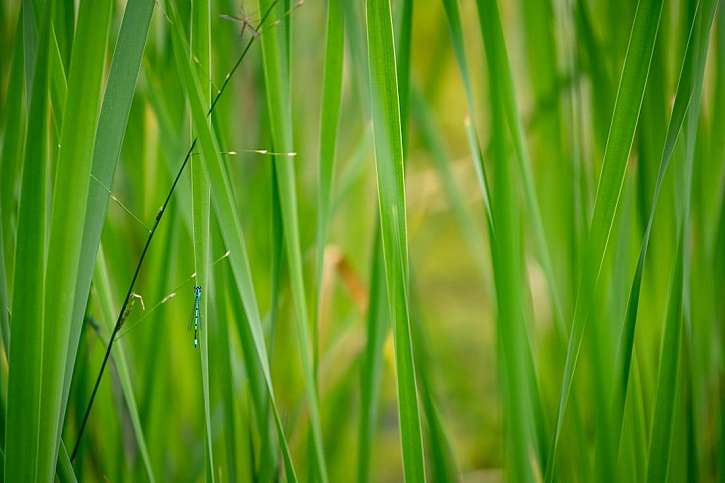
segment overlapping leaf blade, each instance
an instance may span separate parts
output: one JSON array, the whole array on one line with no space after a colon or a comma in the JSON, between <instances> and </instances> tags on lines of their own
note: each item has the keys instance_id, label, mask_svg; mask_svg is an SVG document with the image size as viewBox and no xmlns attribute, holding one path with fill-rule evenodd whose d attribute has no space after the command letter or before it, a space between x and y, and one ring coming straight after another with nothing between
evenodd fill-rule
<instances>
[{"instance_id":1,"label":"overlapping leaf blade","mask_svg":"<svg viewBox=\"0 0 725 483\"><path fill-rule=\"evenodd\" d=\"M404 473L406 481L425 482L425 474L415 373L408 301L408 253L403 151L396 65L389 0L368 0L366 9L370 86L377 175L379 212L389 312L394 335L398 402Z\"/></svg>"},{"instance_id":2,"label":"overlapping leaf blade","mask_svg":"<svg viewBox=\"0 0 725 483\"><path fill-rule=\"evenodd\" d=\"M80 5L68 83L68 94L60 140L60 148L56 165L52 199L48 249L48 269L45 275L46 286L54 289L46 291L45 304L54 311L44 313L42 395L40 407L40 423L46 432L39 445L38 479L50 480L55 472L63 420L65 371L70 342L75 295L81 255L83 232L100 100L105 55L111 20L112 2L104 1L83 1Z\"/></svg>"},{"instance_id":3,"label":"overlapping leaf blade","mask_svg":"<svg viewBox=\"0 0 725 483\"><path fill-rule=\"evenodd\" d=\"M11 337L12 343L9 348L8 402L6 420L6 438L4 474L6 481L34 481L38 474L40 427L40 408L42 368L42 349L45 294L45 263L47 219L46 213L48 172L48 126L47 117L49 102L47 91L48 65L47 48L44 47L36 58L32 89L28 89L30 100L25 156L22 171L22 180L18 218L16 260L34 260L28 267L20 266L15 269L13 287ZM42 46L48 46L50 20L46 17L39 40ZM47 1L44 7L52 12L53 1Z\"/></svg>"},{"instance_id":4,"label":"overlapping leaf blade","mask_svg":"<svg viewBox=\"0 0 725 483\"><path fill-rule=\"evenodd\" d=\"M263 380L270 402L282 450L288 481L297 481L276 403L269 365L267 351L261 324L261 319L251 276L245 241L230 182L224 168L219 147L202 103L203 95L198 78L193 71L189 60L190 56L188 46L184 40L183 29L175 15L171 31L174 44L174 54L178 71L187 90L194 126L199 139L199 145L202 151L205 171L211 186L212 205L219 220L224 241L228 249L232 272L244 308L252 339L257 362L262 372Z\"/></svg>"},{"instance_id":5,"label":"overlapping leaf blade","mask_svg":"<svg viewBox=\"0 0 725 483\"><path fill-rule=\"evenodd\" d=\"M638 4L621 76L597 190L593 214L583 256L583 263L573 321L567 352L552 447L546 470L548 482L554 479L557 450L583 336L589 317L590 305L598 280L624 181L625 171L636 128L660 21L663 2L658 0L641 0Z\"/></svg>"}]
</instances>

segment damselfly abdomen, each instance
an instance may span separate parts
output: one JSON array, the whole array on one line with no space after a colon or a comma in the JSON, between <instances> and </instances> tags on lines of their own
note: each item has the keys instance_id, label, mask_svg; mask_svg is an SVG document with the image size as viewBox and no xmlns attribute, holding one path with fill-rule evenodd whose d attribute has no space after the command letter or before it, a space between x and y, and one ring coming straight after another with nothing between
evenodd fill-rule
<instances>
[{"instance_id":1,"label":"damselfly abdomen","mask_svg":"<svg viewBox=\"0 0 725 483\"><path fill-rule=\"evenodd\" d=\"M197 348L199 344L199 338L198 336L201 323L200 311L201 299L201 286L194 286L194 302L193 315L192 319L190 323L190 328L193 328L194 334L194 347Z\"/></svg>"}]
</instances>

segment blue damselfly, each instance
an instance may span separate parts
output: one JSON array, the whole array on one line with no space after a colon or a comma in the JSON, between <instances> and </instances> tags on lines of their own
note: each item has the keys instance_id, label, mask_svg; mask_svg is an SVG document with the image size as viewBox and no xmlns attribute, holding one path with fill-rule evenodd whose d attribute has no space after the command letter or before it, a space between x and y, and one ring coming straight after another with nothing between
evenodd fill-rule
<instances>
[{"instance_id":1,"label":"blue damselfly","mask_svg":"<svg viewBox=\"0 0 725 483\"><path fill-rule=\"evenodd\" d=\"M194 288L194 301L193 316L190 325L194 332L194 348L198 348L198 334L201 323L200 309L201 301L201 293L202 289L201 286L196 285Z\"/></svg>"}]
</instances>

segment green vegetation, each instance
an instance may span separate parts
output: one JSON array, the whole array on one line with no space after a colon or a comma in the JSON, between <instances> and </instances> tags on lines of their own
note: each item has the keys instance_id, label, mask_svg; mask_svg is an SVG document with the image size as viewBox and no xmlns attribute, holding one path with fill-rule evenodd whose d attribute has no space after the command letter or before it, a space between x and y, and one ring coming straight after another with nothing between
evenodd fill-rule
<instances>
[{"instance_id":1,"label":"green vegetation","mask_svg":"<svg viewBox=\"0 0 725 483\"><path fill-rule=\"evenodd\" d=\"M276 482L725 482L725 25L719 0L322 0L21 0L0 4L0 229L0 480L10 482L141 481ZM200 287L198 349L192 328L196 285Z\"/></svg>"}]
</instances>

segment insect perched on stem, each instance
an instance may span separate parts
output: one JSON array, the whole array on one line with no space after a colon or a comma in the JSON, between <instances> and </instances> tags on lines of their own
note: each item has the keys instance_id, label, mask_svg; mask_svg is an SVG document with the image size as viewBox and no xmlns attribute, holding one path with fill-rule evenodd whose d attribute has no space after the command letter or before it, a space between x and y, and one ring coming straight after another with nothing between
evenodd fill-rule
<instances>
[{"instance_id":1,"label":"insect perched on stem","mask_svg":"<svg viewBox=\"0 0 725 483\"><path fill-rule=\"evenodd\" d=\"M200 309L201 301L201 286L196 285L194 288L194 301L193 316L190 322L190 329L194 328L193 329L194 333L194 348L198 348L198 334L199 328L201 324Z\"/></svg>"},{"instance_id":2,"label":"insect perched on stem","mask_svg":"<svg viewBox=\"0 0 725 483\"><path fill-rule=\"evenodd\" d=\"M241 14L240 16L221 14L220 17L226 20L236 23L241 24L240 36L243 37L247 29L250 29L251 34L254 38L259 36L259 30L254 26L253 21L254 21L252 16L245 13L243 6L241 8Z\"/></svg>"}]
</instances>

